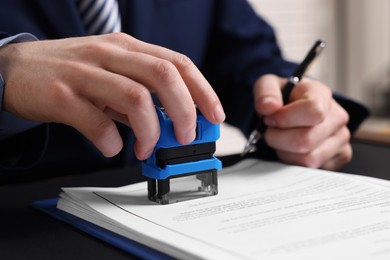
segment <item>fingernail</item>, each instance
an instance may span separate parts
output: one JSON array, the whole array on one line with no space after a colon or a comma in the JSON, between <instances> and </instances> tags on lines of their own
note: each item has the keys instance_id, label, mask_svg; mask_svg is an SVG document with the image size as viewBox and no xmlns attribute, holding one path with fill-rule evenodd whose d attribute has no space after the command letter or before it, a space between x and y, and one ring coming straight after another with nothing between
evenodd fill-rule
<instances>
[{"instance_id":1,"label":"fingernail","mask_svg":"<svg viewBox=\"0 0 390 260\"><path fill-rule=\"evenodd\" d=\"M121 150L123 146L123 143L121 138L118 133L114 131L111 133L109 133L104 136L104 138L98 141L97 146L102 152L105 157L112 157L118 154Z\"/></svg>"},{"instance_id":2,"label":"fingernail","mask_svg":"<svg viewBox=\"0 0 390 260\"><path fill-rule=\"evenodd\" d=\"M143 160L145 160L149 158L152 154L154 149L150 149L152 150L148 150L148 151L144 153L143 158Z\"/></svg>"},{"instance_id":3,"label":"fingernail","mask_svg":"<svg viewBox=\"0 0 390 260\"><path fill-rule=\"evenodd\" d=\"M270 104L275 103L276 99L275 101L275 98L271 97L264 97L258 100L258 104L262 106Z\"/></svg>"},{"instance_id":4,"label":"fingernail","mask_svg":"<svg viewBox=\"0 0 390 260\"><path fill-rule=\"evenodd\" d=\"M193 142L196 136L195 131L195 127L194 129L186 133L186 134L183 140L184 144L188 144L192 142L192 140Z\"/></svg>"},{"instance_id":5,"label":"fingernail","mask_svg":"<svg viewBox=\"0 0 390 260\"><path fill-rule=\"evenodd\" d=\"M214 117L216 121L216 122L221 123L225 120L226 116L223 109L221 105L218 105L215 109L214 113Z\"/></svg>"},{"instance_id":6,"label":"fingernail","mask_svg":"<svg viewBox=\"0 0 390 260\"><path fill-rule=\"evenodd\" d=\"M139 156L137 156L138 160L142 161L147 159L152 155L153 151L153 149L151 150L149 150L143 153L139 153L142 155L138 157ZM137 152L135 153L137 154Z\"/></svg>"}]
</instances>

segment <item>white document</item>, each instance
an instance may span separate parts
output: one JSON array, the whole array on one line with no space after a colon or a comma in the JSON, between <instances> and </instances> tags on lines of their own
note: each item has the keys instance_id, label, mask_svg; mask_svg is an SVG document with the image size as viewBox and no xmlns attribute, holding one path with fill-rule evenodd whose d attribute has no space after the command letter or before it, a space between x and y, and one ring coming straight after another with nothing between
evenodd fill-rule
<instances>
[{"instance_id":1,"label":"white document","mask_svg":"<svg viewBox=\"0 0 390 260\"><path fill-rule=\"evenodd\" d=\"M390 188L386 181L372 181L368 178L362 178L352 175L311 169L251 159L243 161L232 167L223 169L218 178L219 195L166 205L161 205L148 201L146 182L118 188L64 188L58 204L58 208L117 233L142 243L179 259L355 259L390 259Z\"/></svg>"},{"instance_id":2,"label":"white document","mask_svg":"<svg viewBox=\"0 0 390 260\"><path fill-rule=\"evenodd\" d=\"M233 126L228 124L229 123L223 122L225 123L220 124L220 138L216 143L216 147L215 156L224 156L237 154L241 154L247 142L247 138L244 135L239 128Z\"/></svg>"}]
</instances>

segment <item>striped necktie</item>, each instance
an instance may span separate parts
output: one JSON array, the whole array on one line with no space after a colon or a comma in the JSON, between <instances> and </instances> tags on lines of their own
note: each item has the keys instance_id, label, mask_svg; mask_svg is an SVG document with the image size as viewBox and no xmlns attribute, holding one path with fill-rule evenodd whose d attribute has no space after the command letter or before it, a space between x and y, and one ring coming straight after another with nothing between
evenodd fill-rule
<instances>
[{"instance_id":1,"label":"striped necktie","mask_svg":"<svg viewBox=\"0 0 390 260\"><path fill-rule=\"evenodd\" d=\"M88 35L104 34L108 33L117 32L121 32L121 20L117 0L77 0L77 4L80 11L80 15L85 27L85 29Z\"/></svg>"}]
</instances>

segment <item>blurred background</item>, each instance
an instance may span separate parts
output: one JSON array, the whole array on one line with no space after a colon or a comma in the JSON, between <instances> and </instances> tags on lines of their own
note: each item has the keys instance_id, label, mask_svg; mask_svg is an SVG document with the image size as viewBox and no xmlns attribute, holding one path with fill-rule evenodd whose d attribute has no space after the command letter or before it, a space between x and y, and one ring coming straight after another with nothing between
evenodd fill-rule
<instances>
[{"instance_id":1,"label":"blurred background","mask_svg":"<svg viewBox=\"0 0 390 260\"><path fill-rule=\"evenodd\" d=\"M326 83L335 91L353 98L367 105L372 110L372 116L359 131L358 136L362 138L377 138L378 134L382 136L380 141L390 141L390 80L390 0L277 0L248 0L259 14L274 26L285 58L299 63L316 39L321 38L326 40L328 46L307 74ZM376 136L370 136L373 131Z\"/></svg>"}]
</instances>

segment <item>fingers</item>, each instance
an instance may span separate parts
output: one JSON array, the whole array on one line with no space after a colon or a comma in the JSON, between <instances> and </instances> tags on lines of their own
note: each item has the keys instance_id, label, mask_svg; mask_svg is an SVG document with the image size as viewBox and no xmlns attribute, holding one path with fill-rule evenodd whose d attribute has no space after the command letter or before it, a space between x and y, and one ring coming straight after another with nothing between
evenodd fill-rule
<instances>
[{"instance_id":1,"label":"fingers","mask_svg":"<svg viewBox=\"0 0 390 260\"><path fill-rule=\"evenodd\" d=\"M5 108L24 118L36 121L65 123L75 127L89 139L107 156L115 155L121 145L112 118L132 127L137 139L135 148L137 157L144 160L151 151L159 138L159 124L150 92L155 92L173 121L175 134L179 143L188 144L195 138L196 116L195 103L208 120L214 123L221 123L225 117L220 101L207 81L196 67L186 56L164 48L139 41L127 35L119 33L107 35L13 44L14 52L8 52L7 56L11 62L6 70L7 88L5 94ZM59 109L53 108L58 106L58 102L62 104ZM104 138L111 141L105 143ZM77 109L72 107L77 104Z\"/></svg>"},{"instance_id":2,"label":"fingers","mask_svg":"<svg viewBox=\"0 0 390 260\"><path fill-rule=\"evenodd\" d=\"M278 155L281 160L287 163L300 165L315 168L322 168L330 170L335 170L351 160L352 152L350 142L350 132L346 126L349 118L347 113L334 101L333 102L327 116L324 121L317 125L310 127L280 128L269 128L265 134L266 139L268 144L276 150Z\"/></svg>"},{"instance_id":3,"label":"fingers","mask_svg":"<svg viewBox=\"0 0 390 260\"><path fill-rule=\"evenodd\" d=\"M312 126L321 123L326 117L331 104L332 98L331 90L320 82L307 79L297 84L293 90L290 97L290 102L277 112L269 116L265 120L266 124L275 127L286 128L293 127Z\"/></svg>"},{"instance_id":4,"label":"fingers","mask_svg":"<svg viewBox=\"0 0 390 260\"><path fill-rule=\"evenodd\" d=\"M284 128L310 126L318 124L323 121L330 106L330 102L332 99L332 92L328 87L317 81L308 79L304 79L295 86L291 94L289 102L283 106L281 90L286 81L274 75L267 75L262 77L256 82L254 90L256 111L260 114L264 116L264 120L267 126Z\"/></svg>"},{"instance_id":5,"label":"fingers","mask_svg":"<svg viewBox=\"0 0 390 260\"><path fill-rule=\"evenodd\" d=\"M110 43L115 42L118 46L105 45L95 46L99 51L106 53L106 58L103 60L99 60L101 66L105 69L116 74L122 75L136 81L144 86L150 91L156 93L171 119L174 125L175 134L179 143L183 144L187 144L194 140L195 136L196 120L196 114L194 103L210 122L215 123L220 123L224 121L225 115L219 100L216 94L207 81L189 58L183 55L165 48L139 41L125 34L111 34L103 37Z\"/></svg>"},{"instance_id":6,"label":"fingers","mask_svg":"<svg viewBox=\"0 0 390 260\"><path fill-rule=\"evenodd\" d=\"M144 86L148 91L156 93L173 122L176 136L179 143L187 144L194 140L195 136L196 120L196 113L193 99L190 92L180 74L174 65L168 61L143 53L129 52L118 51L118 57L115 57L116 62L105 64L109 71L113 71L134 80Z\"/></svg>"},{"instance_id":7,"label":"fingers","mask_svg":"<svg viewBox=\"0 0 390 260\"><path fill-rule=\"evenodd\" d=\"M225 117L221 104L216 94L197 68L186 56L173 51L137 40L125 34L110 34L105 36L93 37L95 41L73 46L73 53L79 53L78 56L88 60L88 65L94 66L75 68L84 74L81 83L79 78L75 78L72 85L78 85L79 92L97 104L102 104L106 105L105 113L112 118L131 125L137 138L135 150L137 157L141 159L150 154L159 136L159 125L151 97L149 92L155 92L172 120L176 137L179 143L187 144L195 139L196 117L195 103L208 120L214 123L222 123Z\"/></svg>"},{"instance_id":8,"label":"fingers","mask_svg":"<svg viewBox=\"0 0 390 260\"><path fill-rule=\"evenodd\" d=\"M331 102L333 100L331 90L320 82L307 79L297 84L293 90L290 97L290 102L276 113L266 118L266 123L271 126L283 128L293 127L312 126L320 123L325 119L330 108Z\"/></svg>"},{"instance_id":9,"label":"fingers","mask_svg":"<svg viewBox=\"0 0 390 260\"><path fill-rule=\"evenodd\" d=\"M282 79L274 75L269 74L264 76L260 77L255 84L254 90L255 104L255 108L258 114L265 116L270 115L274 113L280 109L283 105L281 90L281 86L286 83Z\"/></svg>"},{"instance_id":10,"label":"fingers","mask_svg":"<svg viewBox=\"0 0 390 260\"><path fill-rule=\"evenodd\" d=\"M345 127L349 119L348 115L343 108L342 108L333 100L330 110L326 114L326 120L325 120L318 124L310 127L276 128L270 126L265 133L265 137L269 145L277 150L303 154L310 152L320 145L323 141L337 132L343 127ZM303 111L300 115L304 117L307 115Z\"/></svg>"},{"instance_id":11,"label":"fingers","mask_svg":"<svg viewBox=\"0 0 390 260\"><path fill-rule=\"evenodd\" d=\"M344 126L341 130L325 140L321 145L307 153L299 153L280 151L280 149L277 153L279 158L283 161L287 163L293 164L300 165L313 168L322 168L328 170L335 170L339 168L350 161L352 157L352 150L351 146L349 142L350 135L349 130Z\"/></svg>"},{"instance_id":12,"label":"fingers","mask_svg":"<svg viewBox=\"0 0 390 260\"><path fill-rule=\"evenodd\" d=\"M346 126L348 122L349 117L345 110L333 99L331 89L316 80L304 79L297 84L291 93L288 104L282 104L282 89L286 82L273 75L265 75L256 82L254 90L256 109L258 113L264 116L264 121L268 127L264 135L264 137L268 145L276 150L278 156L283 162L316 168L320 167L326 169L336 169L351 160L352 154L351 146L349 142L350 134Z\"/></svg>"},{"instance_id":13,"label":"fingers","mask_svg":"<svg viewBox=\"0 0 390 260\"><path fill-rule=\"evenodd\" d=\"M129 120L127 116L114 110L110 108L107 107L101 110L109 117L115 121L116 121L128 126L129 127L131 127Z\"/></svg>"},{"instance_id":14,"label":"fingers","mask_svg":"<svg viewBox=\"0 0 390 260\"><path fill-rule=\"evenodd\" d=\"M151 154L160 134L159 128L159 124L152 98L149 90L142 85L126 77L111 73L101 69L87 66L79 66L79 70L84 76L82 82L76 77L72 82L73 85L80 85L77 90L76 94L82 97L85 97L94 102L99 108L100 104L105 104L101 109L111 118L119 121L131 126L137 139L135 146L135 153L138 159L143 160L147 158Z\"/></svg>"},{"instance_id":15,"label":"fingers","mask_svg":"<svg viewBox=\"0 0 390 260\"><path fill-rule=\"evenodd\" d=\"M216 94L210 85L198 69L188 57L184 55L162 47L140 41L124 34L112 34L107 36L111 41L117 41L120 46L127 51L147 54L153 57L159 58L172 64L174 68L170 65L163 63L159 70L157 67L157 73L163 73L162 78L167 78L174 77L177 72L185 83L185 87L190 93L193 100L204 116L212 123L221 123L225 120L225 115L220 102ZM112 39L108 37L116 37Z\"/></svg>"},{"instance_id":16,"label":"fingers","mask_svg":"<svg viewBox=\"0 0 390 260\"><path fill-rule=\"evenodd\" d=\"M327 161L321 166L322 169L329 170L337 170L341 168L343 166L351 161L353 155L353 151L350 142L343 147L338 154Z\"/></svg>"},{"instance_id":17,"label":"fingers","mask_svg":"<svg viewBox=\"0 0 390 260\"><path fill-rule=\"evenodd\" d=\"M105 157L112 157L119 153L123 145L122 140L116 127L113 121L93 105L89 101L75 98L71 98L71 105L61 107L63 110L63 114L61 117L64 123L72 126L75 128L94 144L102 153Z\"/></svg>"}]
</instances>

